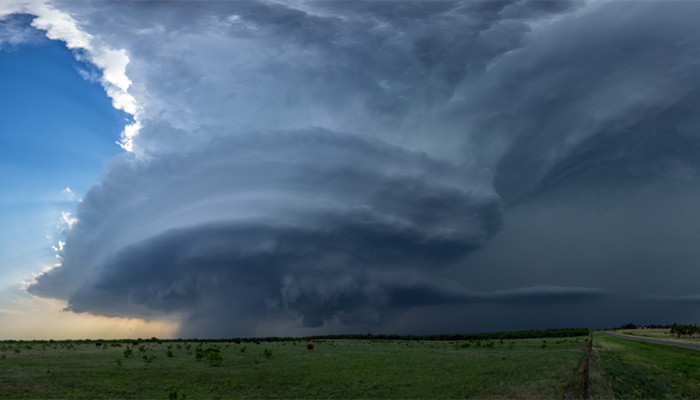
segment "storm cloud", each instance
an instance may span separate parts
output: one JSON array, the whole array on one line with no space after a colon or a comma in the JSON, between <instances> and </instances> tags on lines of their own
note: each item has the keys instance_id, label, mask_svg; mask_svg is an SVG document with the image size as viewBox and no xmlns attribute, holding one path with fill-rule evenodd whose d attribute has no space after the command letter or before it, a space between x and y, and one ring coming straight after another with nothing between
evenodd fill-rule
<instances>
[{"instance_id":1,"label":"storm cloud","mask_svg":"<svg viewBox=\"0 0 700 400\"><path fill-rule=\"evenodd\" d=\"M455 166L366 137L318 130L251 134L218 140L199 151L143 161L124 160L112 166L101 185L94 187L84 198L62 253L62 266L40 276L31 293L68 299L70 310L114 316L152 316L154 311L199 313L203 304L218 299L205 307L224 308L235 316L233 325L245 327L245 319L280 310L303 317L304 325L317 326L337 316L352 320L377 319L377 310L365 317L366 307L389 303L398 278L404 287L427 278L479 247L500 227L500 199L490 190L478 190L478 178Z\"/></svg>"},{"instance_id":2,"label":"storm cloud","mask_svg":"<svg viewBox=\"0 0 700 400\"><path fill-rule=\"evenodd\" d=\"M427 329L504 329L613 324L620 318L689 320L699 315L689 305L664 314L670 298L695 299L698 293L688 282L698 282L696 239L699 125L694 108L698 101L700 49L699 4L692 2L490 2L170 2L54 2L72 15L97 43L124 51L141 130L133 139L133 153L112 161L99 184L82 199L60 256L62 265L37 277L30 293L67 300L69 311L153 319L164 314L182 314L182 335L217 336L360 329L413 332ZM668 276L669 264L680 275Z\"/></svg>"}]
</instances>

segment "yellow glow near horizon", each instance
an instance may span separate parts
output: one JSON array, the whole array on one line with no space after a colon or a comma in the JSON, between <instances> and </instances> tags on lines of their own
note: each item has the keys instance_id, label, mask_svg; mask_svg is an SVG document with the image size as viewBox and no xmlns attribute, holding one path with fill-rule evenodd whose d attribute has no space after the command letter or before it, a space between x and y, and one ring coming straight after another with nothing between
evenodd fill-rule
<instances>
[{"instance_id":1,"label":"yellow glow near horizon","mask_svg":"<svg viewBox=\"0 0 700 400\"><path fill-rule=\"evenodd\" d=\"M148 321L136 318L121 318L97 316L63 311L66 305L61 301L30 296L22 297L9 304L10 308L3 307L0 311L0 340L25 340L102 339L145 338L155 337L162 338L173 338L179 326L177 320L158 320Z\"/></svg>"}]
</instances>

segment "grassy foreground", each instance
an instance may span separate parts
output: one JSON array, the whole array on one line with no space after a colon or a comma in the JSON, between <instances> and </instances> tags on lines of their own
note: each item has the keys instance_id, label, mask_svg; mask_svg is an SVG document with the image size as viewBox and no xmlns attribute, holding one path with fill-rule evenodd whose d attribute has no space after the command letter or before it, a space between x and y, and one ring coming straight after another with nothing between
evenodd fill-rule
<instances>
[{"instance_id":1,"label":"grassy foreground","mask_svg":"<svg viewBox=\"0 0 700 400\"><path fill-rule=\"evenodd\" d=\"M685 398L696 399L700 398L700 351L691 349L644 342L614 337L597 332L594 336L594 348L595 358L592 364L598 364L604 378L600 383L599 389L608 392L613 393L615 398L626 399L678 399ZM608 399L612 396L600 396Z\"/></svg>"},{"instance_id":2,"label":"grassy foreground","mask_svg":"<svg viewBox=\"0 0 700 400\"><path fill-rule=\"evenodd\" d=\"M544 398L561 399L567 391L573 393L575 398L582 398L581 377L586 341L585 337L570 338L475 341L412 341L330 340L313 342L314 351L307 350L306 342L218 343L173 342L132 344L123 342L105 342L100 348L89 342L0 342L0 398L299 398Z\"/></svg>"}]
</instances>

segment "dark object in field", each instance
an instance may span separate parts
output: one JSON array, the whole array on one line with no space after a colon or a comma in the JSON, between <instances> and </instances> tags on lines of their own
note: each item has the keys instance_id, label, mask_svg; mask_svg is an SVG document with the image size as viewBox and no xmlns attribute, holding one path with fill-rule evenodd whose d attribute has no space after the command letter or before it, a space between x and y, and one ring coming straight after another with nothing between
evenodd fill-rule
<instances>
[{"instance_id":1,"label":"dark object in field","mask_svg":"<svg viewBox=\"0 0 700 400\"><path fill-rule=\"evenodd\" d=\"M95 345L97 347L101 347L102 345L102 343L100 342L96 342Z\"/></svg>"},{"instance_id":2,"label":"dark object in field","mask_svg":"<svg viewBox=\"0 0 700 400\"><path fill-rule=\"evenodd\" d=\"M139 342L132 342L133 347L134 346L138 346L139 344Z\"/></svg>"},{"instance_id":3,"label":"dark object in field","mask_svg":"<svg viewBox=\"0 0 700 400\"><path fill-rule=\"evenodd\" d=\"M157 344L162 345L162 341L158 341Z\"/></svg>"},{"instance_id":4,"label":"dark object in field","mask_svg":"<svg viewBox=\"0 0 700 400\"><path fill-rule=\"evenodd\" d=\"M313 344L309 343L308 345L307 343L307 350L312 351L314 351L314 347Z\"/></svg>"}]
</instances>

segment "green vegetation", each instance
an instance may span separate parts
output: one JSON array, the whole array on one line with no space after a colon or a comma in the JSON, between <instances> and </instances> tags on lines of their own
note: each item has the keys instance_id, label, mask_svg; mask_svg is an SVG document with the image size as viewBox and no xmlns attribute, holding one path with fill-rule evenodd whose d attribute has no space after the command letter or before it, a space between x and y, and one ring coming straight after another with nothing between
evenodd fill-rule
<instances>
[{"instance_id":1,"label":"green vegetation","mask_svg":"<svg viewBox=\"0 0 700 400\"><path fill-rule=\"evenodd\" d=\"M688 338L692 338L696 334L700 334L700 327L697 326L697 324L689 325L691 324L672 324L669 331L671 334L675 334L679 338L683 336L687 336Z\"/></svg>"},{"instance_id":2,"label":"green vegetation","mask_svg":"<svg viewBox=\"0 0 700 400\"><path fill-rule=\"evenodd\" d=\"M631 335L652 338L676 341L691 342L700 342L700 337L696 336L679 336L680 332L676 332L670 328L645 328L623 329L617 330L614 332L618 333Z\"/></svg>"},{"instance_id":3,"label":"green vegetation","mask_svg":"<svg viewBox=\"0 0 700 400\"><path fill-rule=\"evenodd\" d=\"M614 393L615 398L627 399L642 398L661 399L700 398L700 351L697 350L624 339L598 333L594 337L594 348L597 358L593 364L598 363L607 382L597 382L601 387Z\"/></svg>"},{"instance_id":4,"label":"green vegetation","mask_svg":"<svg viewBox=\"0 0 700 400\"><path fill-rule=\"evenodd\" d=\"M325 339L311 341L315 350L307 350L307 341L298 339L285 341L240 340L236 341L141 341L136 345L131 341L102 341L102 347L91 341L41 342L0 342L0 392L0 398L167 398L171 399L224 398L507 398L562 398L568 391L578 398L582 397L581 377L587 337L558 337L542 339L483 339L468 341L444 340L440 341L375 339Z\"/></svg>"}]
</instances>

